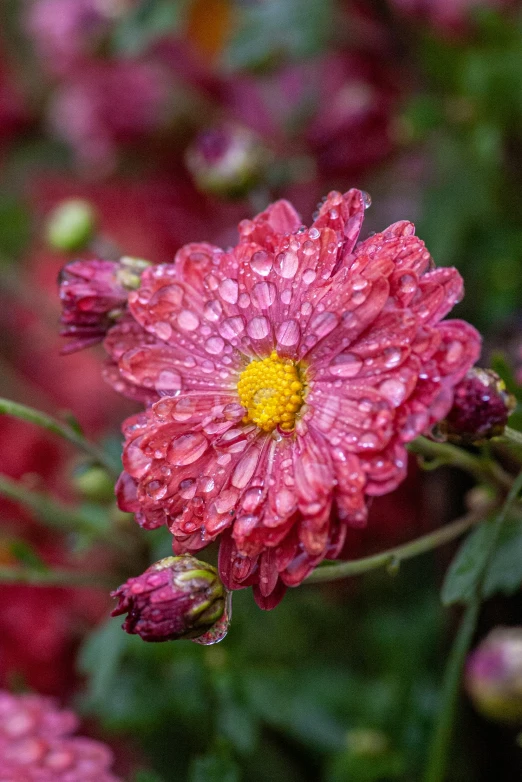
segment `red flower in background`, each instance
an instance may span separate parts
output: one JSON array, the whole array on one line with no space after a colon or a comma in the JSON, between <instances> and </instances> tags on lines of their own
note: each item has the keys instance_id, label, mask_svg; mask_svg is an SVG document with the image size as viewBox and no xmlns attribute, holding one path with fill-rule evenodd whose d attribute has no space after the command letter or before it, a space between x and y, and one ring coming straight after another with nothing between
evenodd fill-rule
<instances>
[{"instance_id":1,"label":"red flower in background","mask_svg":"<svg viewBox=\"0 0 522 782\"><path fill-rule=\"evenodd\" d=\"M0 690L0 782L119 782L110 771L113 761L112 753L108 746L88 738L72 736L78 727L78 719L73 712L59 709L51 699L35 695L14 695Z\"/></svg>"},{"instance_id":2,"label":"red flower in background","mask_svg":"<svg viewBox=\"0 0 522 782\"><path fill-rule=\"evenodd\" d=\"M306 230L289 202L279 201L253 220L240 223L240 244L226 252L207 244L188 245L178 252L174 264L159 265L144 272L140 289L129 295L129 314L109 332L105 345L111 358L106 377L122 393L150 404L147 411L125 422L124 472L118 485L121 508L137 513L139 522L150 529L166 523L173 534L175 553L194 552L221 535L220 574L229 589L253 585L256 598L263 607L275 606L287 586L298 585L322 559L339 555L347 528L366 524L366 497L389 493L403 480L406 470L405 443L424 433L450 410L455 385L479 356L480 339L476 331L463 321L440 321L462 294L462 281L455 269L435 269L423 243L413 235L413 226L405 221L356 245L365 207L365 195L354 189L345 195L330 193L312 227Z\"/></svg>"}]
</instances>

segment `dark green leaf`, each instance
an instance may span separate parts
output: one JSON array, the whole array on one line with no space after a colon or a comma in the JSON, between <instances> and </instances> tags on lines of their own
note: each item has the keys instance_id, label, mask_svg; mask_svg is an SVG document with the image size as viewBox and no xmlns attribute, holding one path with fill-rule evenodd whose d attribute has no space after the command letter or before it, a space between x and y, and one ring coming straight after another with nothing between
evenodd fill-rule
<instances>
[{"instance_id":1,"label":"dark green leaf","mask_svg":"<svg viewBox=\"0 0 522 782\"><path fill-rule=\"evenodd\" d=\"M489 520L481 523L466 539L459 549L446 574L441 593L441 598L444 605L450 605L456 603L466 603L473 596L478 584L495 535L494 521Z\"/></svg>"},{"instance_id":2,"label":"dark green leaf","mask_svg":"<svg viewBox=\"0 0 522 782\"><path fill-rule=\"evenodd\" d=\"M209 754L195 759L191 766L189 777L189 782L240 782L240 772L236 763L230 759L219 754Z\"/></svg>"},{"instance_id":3,"label":"dark green leaf","mask_svg":"<svg viewBox=\"0 0 522 782\"><path fill-rule=\"evenodd\" d=\"M502 592L509 595L519 591L522 586L522 520L508 520L503 524L496 546L495 551L486 574L483 586L483 593L486 598L498 592Z\"/></svg>"}]
</instances>

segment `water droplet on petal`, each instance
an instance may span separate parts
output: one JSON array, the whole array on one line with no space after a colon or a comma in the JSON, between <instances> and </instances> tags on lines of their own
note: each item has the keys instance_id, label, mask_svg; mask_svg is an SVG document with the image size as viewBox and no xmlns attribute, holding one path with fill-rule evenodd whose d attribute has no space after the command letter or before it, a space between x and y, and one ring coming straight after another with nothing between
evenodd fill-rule
<instances>
[{"instance_id":1,"label":"water droplet on petal","mask_svg":"<svg viewBox=\"0 0 522 782\"><path fill-rule=\"evenodd\" d=\"M232 617L232 592L228 592L225 602L225 608L222 616L211 629L201 636L191 640L195 643L202 645L212 645L221 641L226 637Z\"/></svg>"},{"instance_id":2,"label":"water droplet on petal","mask_svg":"<svg viewBox=\"0 0 522 782\"><path fill-rule=\"evenodd\" d=\"M208 441L202 433L190 433L182 435L174 439L170 444L167 455L168 462L177 466L183 466L191 464L196 461L204 454L208 447Z\"/></svg>"},{"instance_id":3,"label":"water droplet on petal","mask_svg":"<svg viewBox=\"0 0 522 782\"><path fill-rule=\"evenodd\" d=\"M383 355L384 357L384 364L386 368L392 368L396 366L400 363L402 355L400 349L395 347L385 348Z\"/></svg>"},{"instance_id":4,"label":"water droplet on petal","mask_svg":"<svg viewBox=\"0 0 522 782\"><path fill-rule=\"evenodd\" d=\"M188 309L184 309L179 313L178 318L178 324L180 328L186 331L193 331L198 328L199 322L199 318L195 313Z\"/></svg>"},{"instance_id":5,"label":"water droplet on petal","mask_svg":"<svg viewBox=\"0 0 522 782\"><path fill-rule=\"evenodd\" d=\"M218 327L219 332L224 339L233 339L243 333L245 327L243 318L240 316L236 316L225 319Z\"/></svg>"},{"instance_id":6,"label":"water droplet on petal","mask_svg":"<svg viewBox=\"0 0 522 782\"><path fill-rule=\"evenodd\" d=\"M266 309L272 305L276 297L276 288L271 282L259 282L252 288L252 300L255 306L261 309Z\"/></svg>"},{"instance_id":7,"label":"water droplet on petal","mask_svg":"<svg viewBox=\"0 0 522 782\"><path fill-rule=\"evenodd\" d=\"M220 337L210 337L205 343L205 348L206 352L215 355L219 355L223 351L225 344L224 340Z\"/></svg>"},{"instance_id":8,"label":"water droplet on petal","mask_svg":"<svg viewBox=\"0 0 522 782\"><path fill-rule=\"evenodd\" d=\"M148 496L152 499L156 501L160 500L166 495L168 487L167 484L162 481L156 480L151 480L146 484L145 489Z\"/></svg>"},{"instance_id":9,"label":"water droplet on petal","mask_svg":"<svg viewBox=\"0 0 522 782\"><path fill-rule=\"evenodd\" d=\"M307 269L303 274L303 282L308 285L312 283L315 280L316 276L316 272L312 269Z\"/></svg>"},{"instance_id":10,"label":"water droplet on petal","mask_svg":"<svg viewBox=\"0 0 522 782\"><path fill-rule=\"evenodd\" d=\"M379 387L380 392L396 407L399 406L404 399L406 392L406 387L404 383L397 379L390 378L392 379L385 380Z\"/></svg>"},{"instance_id":11,"label":"water droplet on petal","mask_svg":"<svg viewBox=\"0 0 522 782\"><path fill-rule=\"evenodd\" d=\"M311 240L317 240L320 236L320 231L315 227L311 227L308 234Z\"/></svg>"},{"instance_id":12,"label":"water droplet on petal","mask_svg":"<svg viewBox=\"0 0 522 782\"><path fill-rule=\"evenodd\" d=\"M172 335L172 327L167 323L163 321L160 321L155 324L154 329L155 332L158 337L166 342Z\"/></svg>"},{"instance_id":13,"label":"water droplet on petal","mask_svg":"<svg viewBox=\"0 0 522 782\"><path fill-rule=\"evenodd\" d=\"M347 378L356 376L361 369L363 362L359 357L352 353L340 353L334 358L329 367L330 373L338 376Z\"/></svg>"},{"instance_id":14,"label":"water droplet on petal","mask_svg":"<svg viewBox=\"0 0 522 782\"><path fill-rule=\"evenodd\" d=\"M283 304L288 305L289 305L292 299L292 294L291 289L286 289L281 292L280 297L281 300Z\"/></svg>"},{"instance_id":15,"label":"water droplet on petal","mask_svg":"<svg viewBox=\"0 0 522 782\"><path fill-rule=\"evenodd\" d=\"M298 322L295 320L288 320L279 325L276 332L276 338L279 344L287 347L292 346L297 344L300 338L300 328Z\"/></svg>"},{"instance_id":16,"label":"water droplet on petal","mask_svg":"<svg viewBox=\"0 0 522 782\"><path fill-rule=\"evenodd\" d=\"M294 251L288 250L289 251L282 252L277 255L275 269L280 276L286 279L290 279L294 277L298 268L298 256Z\"/></svg>"},{"instance_id":17,"label":"water droplet on petal","mask_svg":"<svg viewBox=\"0 0 522 782\"><path fill-rule=\"evenodd\" d=\"M206 303L203 311L204 317L208 320L213 322L218 321L221 316L222 312L222 306L220 302L216 300L211 300Z\"/></svg>"},{"instance_id":18,"label":"water droplet on petal","mask_svg":"<svg viewBox=\"0 0 522 782\"><path fill-rule=\"evenodd\" d=\"M237 281L227 278L220 283L218 290L219 294L223 300L231 304L236 304L238 297L239 290Z\"/></svg>"},{"instance_id":19,"label":"water droplet on petal","mask_svg":"<svg viewBox=\"0 0 522 782\"><path fill-rule=\"evenodd\" d=\"M361 191L361 195L363 203L364 208L367 209L371 206L372 200L370 194L364 191Z\"/></svg>"},{"instance_id":20,"label":"water droplet on petal","mask_svg":"<svg viewBox=\"0 0 522 782\"><path fill-rule=\"evenodd\" d=\"M174 369L167 369L162 371L161 371L155 383L156 391L171 392L173 395L179 392L182 388L182 379L180 373Z\"/></svg>"},{"instance_id":21,"label":"water droplet on petal","mask_svg":"<svg viewBox=\"0 0 522 782\"><path fill-rule=\"evenodd\" d=\"M270 330L270 326L267 318L263 317L256 317L249 322L247 326L247 332L249 336L253 339L260 340L265 338L269 334Z\"/></svg>"},{"instance_id":22,"label":"water droplet on petal","mask_svg":"<svg viewBox=\"0 0 522 782\"><path fill-rule=\"evenodd\" d=\"M250 266L256 273L262 276L266 276L270 273L273 264L271 256L264 250L256 251L250 260Z\"/></svg>"}]
</instances>

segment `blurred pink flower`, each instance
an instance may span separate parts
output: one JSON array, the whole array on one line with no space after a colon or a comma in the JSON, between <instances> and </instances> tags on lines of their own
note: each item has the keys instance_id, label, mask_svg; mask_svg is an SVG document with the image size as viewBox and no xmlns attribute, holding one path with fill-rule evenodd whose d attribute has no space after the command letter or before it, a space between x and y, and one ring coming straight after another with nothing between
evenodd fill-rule
<instances>
[{"instance_id":1,"label":"blurred pink flower","mask_svg":"<svg viewBox=\"0 0 522 782\"><path fill-rule=\"evenodd\" d=\"M163 67L152 63L127 60L113 61L90 61L71 73L54 91L49 108L49 119L54 132L72 146L79 161L95 175L107 173L115 167L119 145L138 142L163 126L168 118L169 79Z\"/></svg>"},{"instance_id":2,"label":"blurred pink flower","mask_svg":"<svg viewBox=\"0 0 522 782\"><path fill-rule=\"evenodd\" d=\"M288 586L297 586L324 557L335 558L342 548L347 527L366 524L366 497L390 493L406 475L405 443L426 432L450 410L454 387L478 357L481 337L465 321L440 321L462 295L462 281L456 269L436 269L423 243L415 237L413 225L403 221L357 245L367 197L356 189L344 195L333 191L323 203L311 228L306 230L290 203L281 200L253 219L239 223L240 243L227 252L208 244L190 244L179 251L174 262L145 270L140 289L129 294L129 314L110 330L104 344L111 358L105 375L118 391L150 405L146 411L125 421L124 471L117 486L121 508L136 513L139 522L150 529L166 523L174 536L174 553L194 552L221 535L219 572L229 590L251 585L261 607L274 607Z\"/></svg>"},{"instance_id":3,"label":"blurred pink flower","mask_svg":"<svg viewBox=\"0 0 522 782\"><path fill-rule=\"evenodd\" d=\"M29 6L25 21L25 28L33 43L36 50L47 70L53 74L65 73L92 53L110 28L110 24L118 7L113 0L33 0Z\"/></svg>"},{"instance_id":4,"label":"blurred pink flower","mask_svg":"<svg viewBox=\"0 0 522 782\"><path fill-rule=\"evenodd\" d=\"M106 745L88 738L72 736L79 724L74 712L59 709L53 700L37 695L13 695L5 691L0 691L0 782L119 782L110 771L113 761L112 752Z\"/></svg>"}]
</instances>

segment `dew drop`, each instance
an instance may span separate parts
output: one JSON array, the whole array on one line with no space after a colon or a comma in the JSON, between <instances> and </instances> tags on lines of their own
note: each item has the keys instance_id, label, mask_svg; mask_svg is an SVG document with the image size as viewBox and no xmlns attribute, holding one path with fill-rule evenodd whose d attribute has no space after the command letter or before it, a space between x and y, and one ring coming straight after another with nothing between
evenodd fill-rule
<instances>
[{"instance_id":1,"label":"dew drop","mask_svg":"<svg viewBox=\"0 0 522 782\"><path fill-rule=\"evenodd\" d=\"M219 333L225 339L234 339L243 333L245 326L243 318L240 315L225 319L218 327Z\"/></svg>"},{"instance_id":2,"label":"dew drop","mask_svg":"<svg viewBox=\"0 0 522 782\"><path fill-rule=\"evenodd\" d=\"M315 227L311 227L308 234L311 240L317 240L320 236L320 231Z\"/></svg>"},{"instance_id":3,"label":"dew drop","mask_svg":"<svg viewBox=\"0 0 522 782\"><path fill-rule=\"evenodd\" d=\"M356 376L361 369L363 362L359 357L352 353L340 353L334 358L329 367L330 373L334 375L347 378Z\"/></svg>"},{"instance_id":4,"label":"dew drop","mask_svg":"<svg viewBox=\"0 0 522 782\"><path fill-rule=\"evenodd\" d=\"M316 276L316 272L312 269L307 269L303 274L303 282L308 285L312 283L315 280Z\"/></svg>"},{"instance_id":5,"label":"dew drop","mask_svg":"<svg viewBox=\"0 0 522 782\"><path fill-rule=\"evenodd\" d=\"M276 338L279 344L288 347L295 345L298 343L300 336L300 328L298 322L295 320L288 320L279 325L276 332Z\"/></svg>"},{"instance_id":6,"label":"dew drop","mask_svg":"<svg viewBox=\"0 0 522 782\"><path fill-rule=\"evenodd\" d=\"M205 349L207 353L214 355L219 355L223 351L225 344L224 340L220 337L210 337L205 343Z\"/></svg>"},{"instance_id":7,"label":"dew drop","mask_svg":"<svg viewBox=\"0 0 522 782\"><path fill-rule=\"evenodd\" d=\"M294 277L298 268L298 256L294 251L288 250L288 251L279 253L276 258L276 264L275 269L278 274L285 279L290 279Z\"/></svg>"},{"instance_id":8,"label":"dew drop","mask_svg":"<svg viewBox=\"0 0 522 782\"><path fill-rule=\"evenodd\" d=\"M219 320L222 314L222 306L220 302L216 300L209 300L205 305L203 313L205 318L210 321L214 322Z\"/></svg>"},{"instance_id":9,"label":"dew drop","mask_svg":"<svg viewBox=\"0 0 522 782\"><path fill-rule=\"evenodd\" d=\"M227 278L220 283L218 290L219 294L223 300L231 304L237 304L239 290L237 281Z\"/></svg>"},{"instance_id":10,"label":"dew drop","mask_svg":"<svg viewBox=\"0 0 522 782\"><path fill-rule=\"evenodd\" d=\"M252 294L252 298L254 305L261 309L266 309L272 305L276 297L276 286L269 282L260 282L253 286Z\"/></svg>"},{"instance_id":11,"label":"dew drop","mask_svg":"<svg viewBox=\"0 0 522 782\"><path fill-rule=\"evenodd\" d=\"M249 336L253 339L260 340L265 338L269 334L270 328L269 323L266 317L256 317L249 322L247 326L247 332Z\"/></svg>"},{"instance_id":12,"label":"dew drop","mask_svg":"<svg viewBox=\"0 0 522 782\"><path fill-rule=\"evenodd\" d=\"M155 383L155 387L156 391L171 392L174 394L178 393L182 388L182 378L179 372L174 369L165 369L159 373L158 377Z\"/></svg>"},{"instance_id":13,"label":"dew drop","mask_svg":"<svg viewBox=\"0 0 522 782\"><path fill-rule=\"evenodd\" d=\"M406 390L406 386L400 380L391 378L385 381L379 386L380 392L397 408L405 398Z\"/></svg>"},{"instance_id":14,"label":"dew drop","mask_svg":"<svg viewBox=\"0 0 522 782\"><path fill-rule=\"evenodd\" d=\"M157 336L162 340L167 341L172 335L172 327L167 323L163 321L160 321L155 324L154 330Z\"/></svg>"},{"instance_id":15,"label":"dew drop","mask_svg":"<svg viewBox=\"0 0 522 782\"><path fill-rule=\"evenodd\" d=\"M180 328L186 331L193 331L198 328L199 322L199 318L192 310L184 309L179 313L178 318L178 324Z\"/></svg>"},{"instance_id":16,"label":"dew drop","mask_svg":"<svg viewBox=\"0 0 522 782\"><path fill-rule=\"evenodd\" d=\"M286 289L281 292L280 297L283 304L288 305L289 305L292 299L292 293L291 289Z\"/></svg>"},{"instance_id":17,"label":"dew drop","mask_svg":"<svg viewBox=\"0 0 522 782\"><path fill-rule=\"evenodd\" d=\"M225 608L222 617L213 626L210 630L197 638L191 640L195 643L202 645L212 645L221 641L226 637L232 617L232 592L228 592L225 601Z\"/></svg>"},{"instance_id":18,"label":"dew drop","mask_svg":"<svg viewBox=\"0 0 522 782\"><path fill-rule=\"evenodd\" d=\"M168 489L167 484L161 481L155 479L148 482L145 487L148 496L155 501L160 500L166 495Z\"/></svg>"},{"instance_id":19,"label":"dew drop","mask_svg":"<svg viewBox=\"0 0 522 782\"><path fill-rule=\"evenodd\" d=\"M208 441L202 433L199 432L195 433L190 433L182 435L174 439L170 444L167 455L168 462L177 466L185 466L194 463L204 454L208 447Z\"/></svg>"},{"instance_id":20,"label":"dew drop","mask_svg":"<svg viewBox=\"0 0 522 782\"><path fill-rule=\"evenodd\" d=\"M368 209L371 205L372 201L370 194L364 191L361 191L361 195L364 208L364 209Z\"/></svg>"},{"instance_id":21,"label":"dew drop","mask_svg":"<svg viewBox=\"0 0 522 782\"><path fill-rule=\"evenodd\" d=\"M250 260L250 265L254 272L262 276L267 276L271 271L273 264L271 256L265 250L260 250L253 254Z\"/></svg>"}]
</instances>

